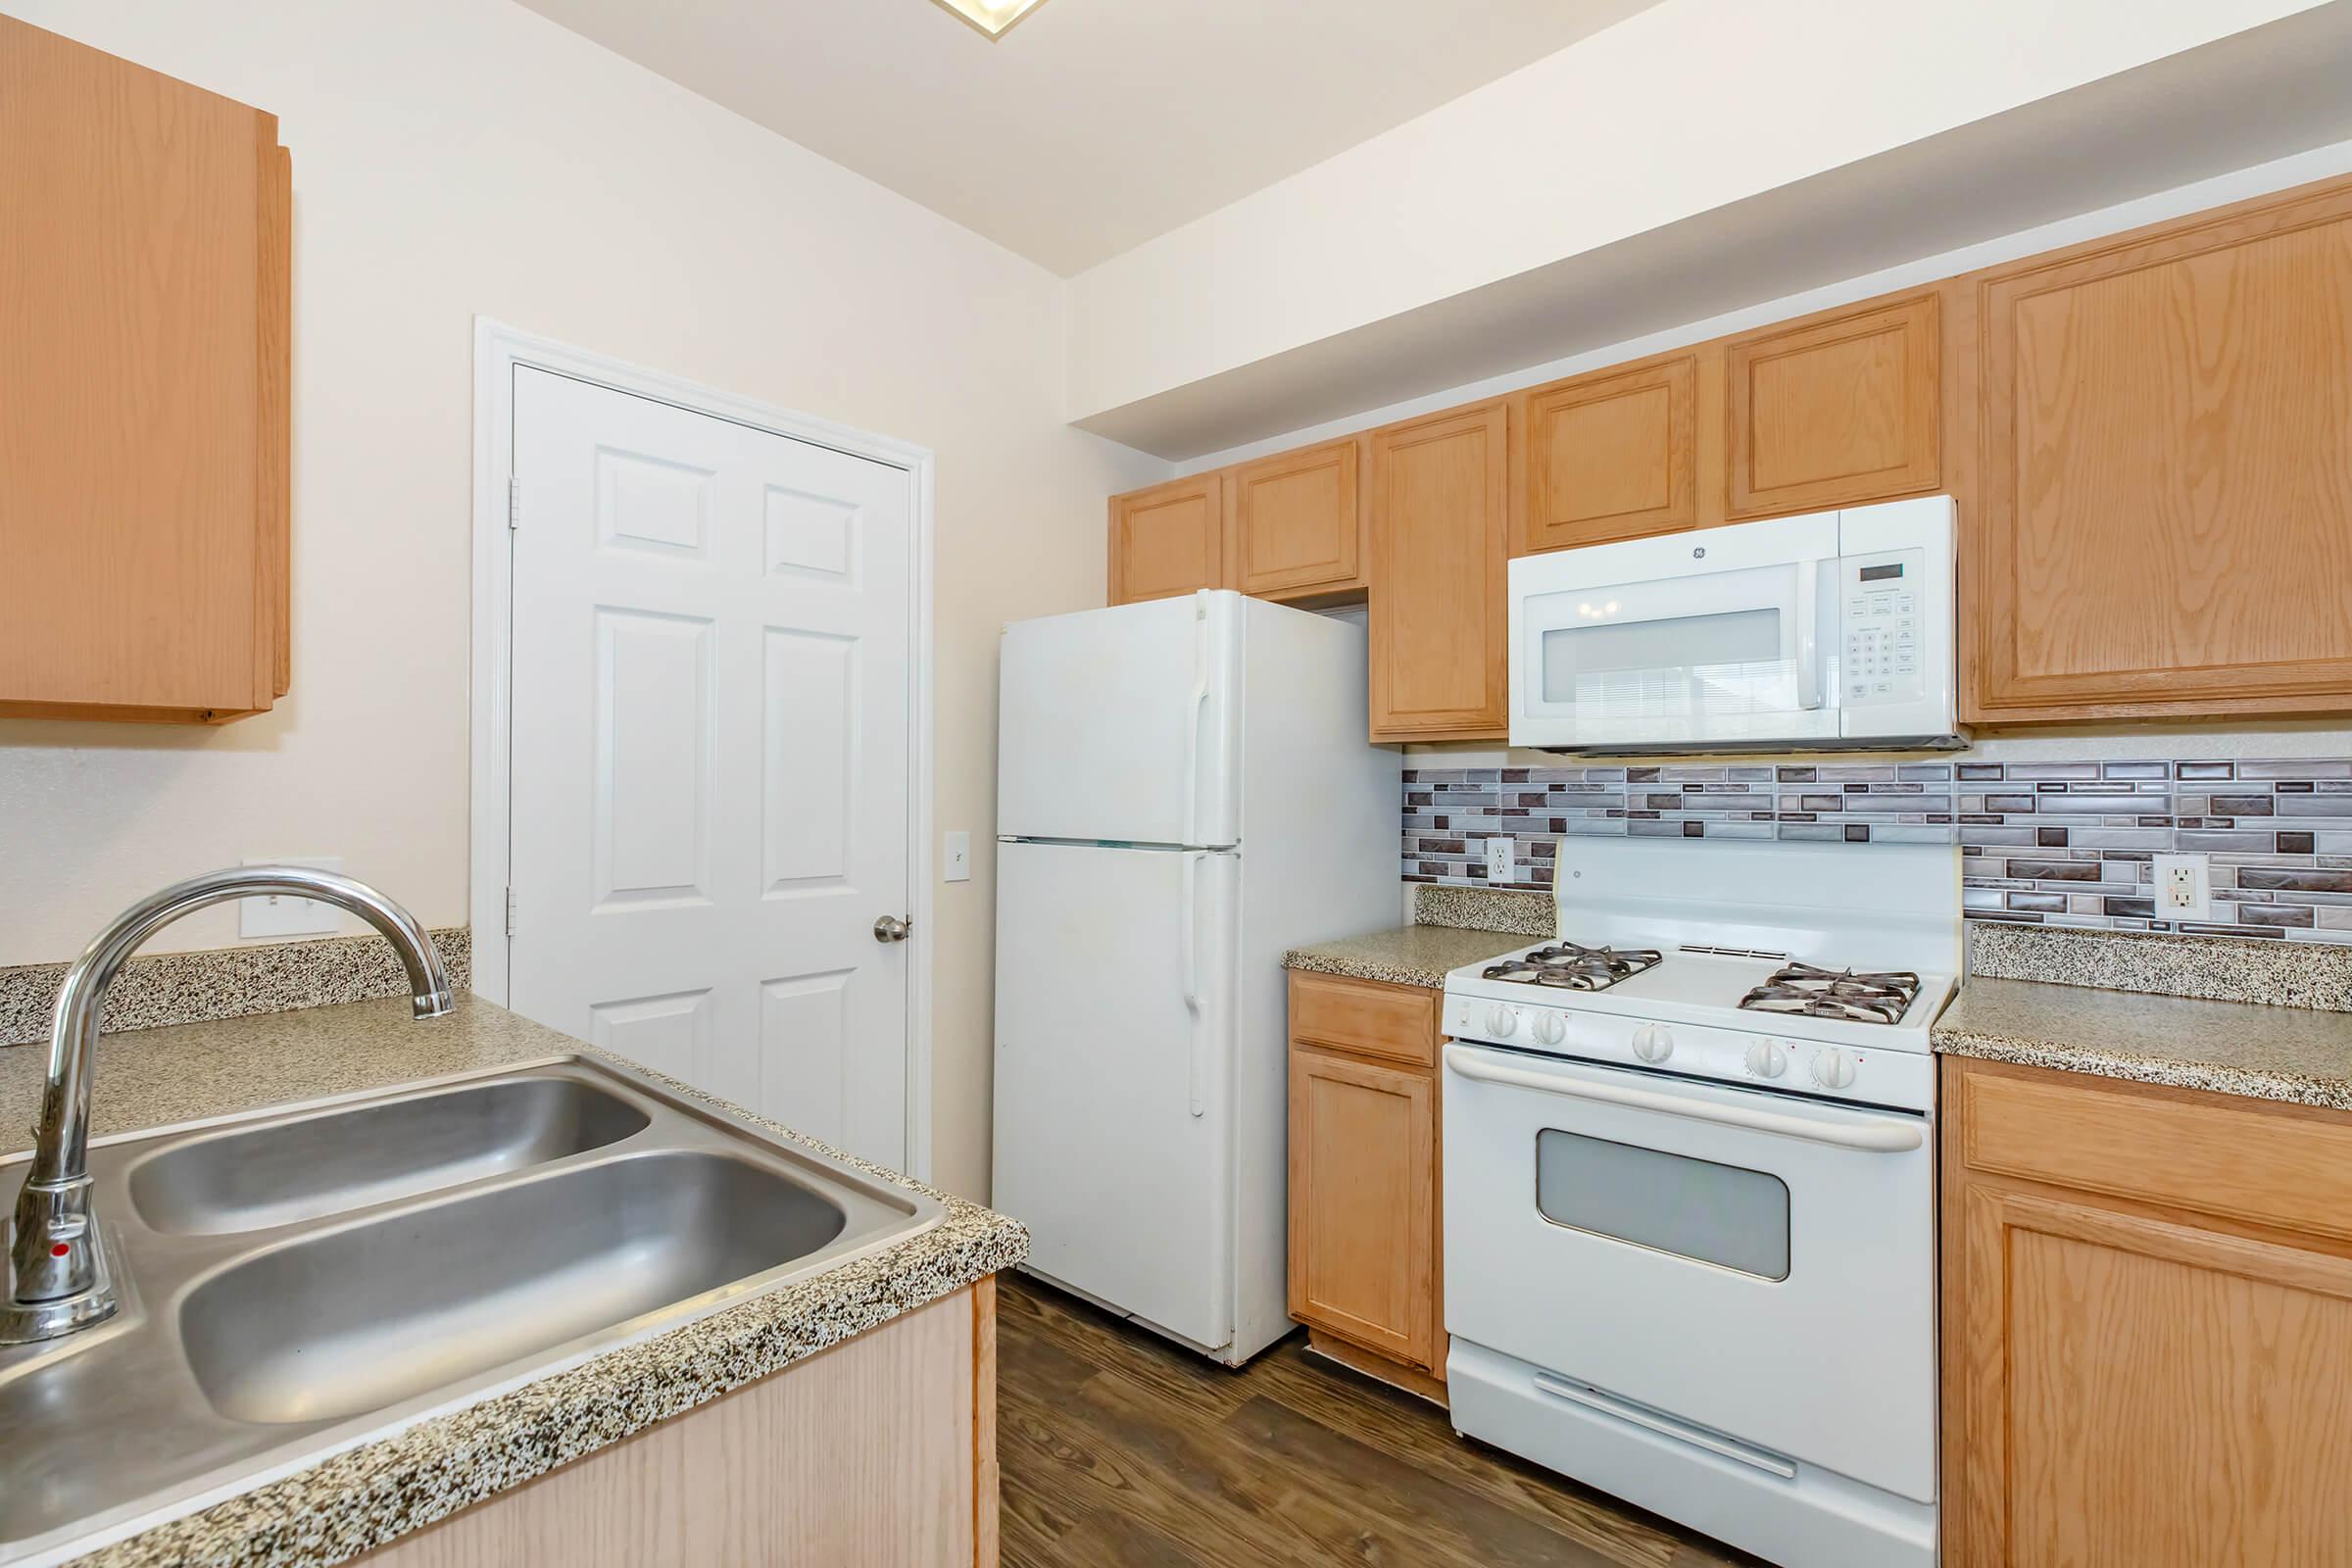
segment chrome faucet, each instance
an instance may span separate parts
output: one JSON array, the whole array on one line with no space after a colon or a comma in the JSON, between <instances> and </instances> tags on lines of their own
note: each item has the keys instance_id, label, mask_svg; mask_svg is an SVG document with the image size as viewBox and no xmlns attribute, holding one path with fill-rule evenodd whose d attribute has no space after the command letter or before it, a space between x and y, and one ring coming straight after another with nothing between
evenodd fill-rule
<instances>
[{"instance_id":1,"label":"chrome faucet","mask_svg":"<svg viewBox=\"0 0 2352 1568\"><path fill-rule=\"evenodd\" d=\"M394 946L414 995L414 1015L419 1019L445 1015L456 1007L446 970L420 924L407 909L367 884L338 874L297 866L249 866L213 871L165 888L123 910L98 934L66 974L55 1005L46 1080L29 1171L15 1207L9 1239L7 1292L0 1299L0 1346L57 1338L105 1320L119 1305L102 1237L92 1212L87 1159L93 1058L105 994L123 962L162 927L186 913L232 899L278 894L335 905L366 919Z\"/></svg>"}]
</instances>

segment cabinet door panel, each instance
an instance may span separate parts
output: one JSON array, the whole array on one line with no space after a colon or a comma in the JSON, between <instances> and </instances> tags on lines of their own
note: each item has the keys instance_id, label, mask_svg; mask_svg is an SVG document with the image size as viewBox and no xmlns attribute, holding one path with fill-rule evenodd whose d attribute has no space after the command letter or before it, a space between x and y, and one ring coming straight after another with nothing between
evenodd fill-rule
<instances>
[{"instance_id":1,"label":"cabinet door panel","mask_svg":"<svg viewBox=\"0 0 2352 1568\"><path fill-rule=\"evenodd\" d=\"M1962 1215L1968 1291L1966 1534L1950 1556L1956 1564L2030 1568L2079 1564L2178 1568L2352 1561L2352 1511L2341 1506L2340 1477L2352 1472L2352 1260L2216 1234L1984 1183L1967 1189Z\"/></svg>"},{"instance_id":2,"label":"cabinet door panel","mask_svg":"<svg viewBox=\"0 0 2352 1568\"><path fill-rule=\"evenodd\" d=\"M2336 710L2352 700L2352 189L2338 187L1991 271L1983 280L1984 514L1968 532L1965 620L1981 641L1972 716L2041 718L2192 712Z\"/></svg>"},{"instance_id":3,"label":"cabinet door panel","mask_svg":"<svg viewBox=\"0 0 2352 1568\"><path fill-rule=\"evenodd\" d=\"M1506 582L1509 424L1506 403L1498 401L1387 427L1373 435L1372 573L1369 633L1372 739L1497 738L1507 732Z\"/></svg>"},{"instance_id":4,"label":"cabinet door panel","mask_svg":"<svg viewBox=\"0 0 2352 1568\"><path fill-rule=\"evenodd\" d=\"M1691 353L1639 368L1587 375L1527 393L1522 405L1525 451L1525 490L1514 510L1512 554L1521 555L1691 528L1697 520L1696 355Z\"/></svg>"},{"instance_id":5,"label":"cabinet door panel","mask_svg":"<svg viewBox=\"0 0 2352 1568\"><path fill-rule=\"evenodd\" d=\"M1429 1072L1392 1068L1296 1049L1291 1056L1290 1130L1291 1184L1290 1297L1294 1316L1417 1366L1434 1367L1439 1359L1436 1277L1436 1123L1434 1086Z\"/></svg>"},{"instance_id":6,"label":"cabinet door panel","mask_svg":"<svg viewBox=\"0 0 2352 1568\"><path fill-rule=\"evenodd\" d=\"M1118 604L1176 596L1225 585L1221 475L1209 472L1111 499L1109 522L1109 603Z\"/></svg>"},{"instance_id":7,"label":"cabinet door panel","mask_svg":"<svg viewBox=\"0 0 2352 1568\"><path fill-rule=\"evenodd\" d=\"M1789 327L1776 328L1735 339L1726 347L1729 515L1736 518L1817 510L1935 489L1940 474L1940 329L1937 298L1930 294Z\"/></svg>"},{"instance_id":8,"label":"cabinet door panel","mask_svg":"<svg viewBox=\"0 0 2352 1568\"><path fill-rule=\"evenodd\" d=\"M1358 484L1363 446L1352 438L1246 464L1232 471L1232 496L1239 588L1245 593L1277 598L1341 591L1361 585L1361 522Z\"/></svg>"},{"instance_id":9,"label":"cabinet door panel","mask_svg":"<svg viewBox=\"0 0 2352 1568\"><path fill-rule=\"evenodd\" d=\"M8 489L0 532L0 714L207 721L266 709L285 686L279 641L286 564L284 512L290 197L273 117L7 17L0 20L0 207L18 243L0 246L0 365L25 395L0 400L0 459Z\"/></svg>"}]
</instances>

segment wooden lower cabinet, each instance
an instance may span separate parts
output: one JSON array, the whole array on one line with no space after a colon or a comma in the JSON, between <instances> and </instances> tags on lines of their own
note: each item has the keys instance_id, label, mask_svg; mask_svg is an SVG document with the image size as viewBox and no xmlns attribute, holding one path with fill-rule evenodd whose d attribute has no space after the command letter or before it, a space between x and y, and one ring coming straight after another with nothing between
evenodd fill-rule
<instances>
[{"instance_id":1,"label":"wooden lower cabinet","mask_svg":"<svg viewBox=\"0 0 2352 1568\"><path fill-rule=\"evenodd\" d=\"M2277 1564L2352 1564L2352 1270L2343 1189L2352 1183L2352 1115L1946 1057L1943 1129L1944 1562L1956 1568L2248 1568Z\"/></svg>"},{"instance_id":2,"label":"wooden lower cabinet","mask_svg":"<svg viewBox=\"0 0 2352 1568\"><path fill-rule=\"evenodd\" d=\"M363 1556L368 1568L673 1568L725 1563L799 1568L901 1568L912 1564L994 1568L999 1560L995 1429L995 1281L993 1275L962 1291Z\"/></svg>"},{"instance_id":3,"label":"wooden lower cabinet","mask_svg":"<svg viewBox=\"0 0 2352 1568\"><path fill-rule=\"evenodd\" d=\"M1290 1082L1290 1297L1292 1315L1315 1331L1318 1345L1358 1368L1429 1395L1442 1393L1446 1342L1443 1325L1438 1091L1435 996L1427 990L1295 973L1292 977L1292 1035ZM1418 1064L1403 1061L1394 1023L1414 1008L1424 1053ZM1368 1026L1361 1049L1352 1049L1340 1027L1351 1018ZM1355 1005L1345 1004L1348 993L1361 994Z\"/></svg>"}]
</instances>

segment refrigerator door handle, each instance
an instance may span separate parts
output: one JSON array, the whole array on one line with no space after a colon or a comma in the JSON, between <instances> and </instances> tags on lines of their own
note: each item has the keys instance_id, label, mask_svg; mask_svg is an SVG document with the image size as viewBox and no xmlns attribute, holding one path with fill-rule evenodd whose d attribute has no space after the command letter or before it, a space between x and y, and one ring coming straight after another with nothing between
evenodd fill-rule
<instances>
[{"instance_id":1,"label":"refrigerator door handle","mask_svg":"<svg viewBox=\"0 0 2352 1568\"><path fill-rule=\"evenodd\" d=\"M1188 1050L1188 1086L1190 1114L1196 1118L1204 1115L1203 1003L1199 980L1197 924L1198 903L1198 878L1204 852L1186 851L1182 858L1180 915L1183 1000L1190 1015Z\"/></svg>"},{"instance_id":2,"label":"refrigerator door handle","mask_svg":"<svg viewBox=\"0 0 2352 1568\"><path fill-rule=\"evenodd\" d=\"M1207 617L1207 591L1202 591L1198 597L1194 626L1194 681L1185 706L1186 740L1183 790L1183 841L1189 845L1201 843L1200 808L1200 722L1211 693L1208 664L1209 635Z\"/></svg>"}]
</instances>

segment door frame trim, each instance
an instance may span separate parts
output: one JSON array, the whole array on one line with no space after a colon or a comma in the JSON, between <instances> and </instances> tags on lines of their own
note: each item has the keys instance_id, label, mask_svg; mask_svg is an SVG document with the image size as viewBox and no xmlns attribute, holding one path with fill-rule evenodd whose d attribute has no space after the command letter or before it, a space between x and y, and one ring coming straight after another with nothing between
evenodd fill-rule
<instances>
[{"instance_id":1,"label":"door frame trim","mask_svg":"<svg viewBox=\"0 0 2352 1568\"><path fill-rule=\"evenodd\" d=\"M907 863L909 914L916 935L909 944L906 1008L906 1175L927 1182L932 1166L933 986L934 894L930 851L934 807L933 710L934 678L934 459L930 450L721 390L477 316L474 319L473 468L470 675L469 892L473 992L503 1005L510 995L505 898L511 868L509 765L512 725L512 535L507 516L512 456L513 371L534 368L894 466L909 477L911 522Z\"/></svg>"}]
</instances>

